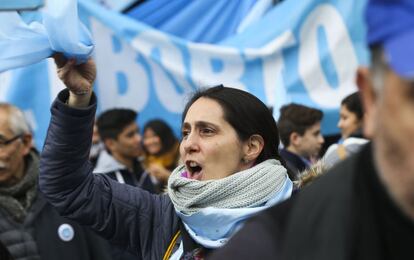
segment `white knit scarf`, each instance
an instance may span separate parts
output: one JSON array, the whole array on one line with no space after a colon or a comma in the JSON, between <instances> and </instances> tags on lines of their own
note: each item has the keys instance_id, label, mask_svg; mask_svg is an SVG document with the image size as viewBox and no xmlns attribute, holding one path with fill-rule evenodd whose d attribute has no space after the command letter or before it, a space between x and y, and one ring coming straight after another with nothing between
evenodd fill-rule
<instances>
[{"instance_id":1,"label":"white knit scarf","mask_svg":"<svg viewBox=\"0 0 414 260\"><path fill-rule=\"evenodd\" d=\"M216 180L200 181L182 177L182 174L186 171L185 166L178 166L172 173L168 182L168 194L177 211L187 215L191 215L198 212L202 209L209 207L227 209L256 207L264 204L271 198L281 190L287 178L287 171L278 160L270 159L248 169L236 173L224 178Z\"/></svg>"}]
</instances>

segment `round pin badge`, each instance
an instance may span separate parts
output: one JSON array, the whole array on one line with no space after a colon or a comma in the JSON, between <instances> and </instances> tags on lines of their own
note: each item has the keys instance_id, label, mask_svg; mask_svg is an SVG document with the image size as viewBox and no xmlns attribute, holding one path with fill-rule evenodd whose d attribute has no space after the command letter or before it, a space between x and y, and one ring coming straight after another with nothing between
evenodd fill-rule
<instances>
[{"instance_id":1,"label":"round pin badge","mask_svg":"<svg viewBox=\"0 0 414 260\"><path fill-rule=\"evenodd\" d=\"M74 236L74 231L73 227L69 224L64 223L66 224L61 224L58 229L58 234L59 238L63 241L68 242L72 240Z\"/></svg>"}]
</instances>

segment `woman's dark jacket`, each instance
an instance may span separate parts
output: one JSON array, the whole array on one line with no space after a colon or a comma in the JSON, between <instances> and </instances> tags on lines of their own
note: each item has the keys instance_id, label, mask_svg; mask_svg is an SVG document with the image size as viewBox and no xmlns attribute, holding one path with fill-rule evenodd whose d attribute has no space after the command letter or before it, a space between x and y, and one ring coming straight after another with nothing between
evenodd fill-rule
<instances>
[{"instance_id":1,"label":"woman's dark jacket","mask_svg":"<svg viewBox=\"0 0 414 260\"><path fill-rule=\"evenodd\" d=\"M162 259L165 252L173 237L179 229L179 219L175 213L174 207L167 195L154 195L141 189L121 184L104 175L96 175L92 174L93 167L88 160L88 156L91 139L96 107L96 96L92 97L90 106L83 109L70 108L64 104L68 96L68 91L64 90L58 96L51 108L52 116L41 158L40 169L40 188L48 200L61 214L82 224L90 227L113 243L122 246L137 255L142 255L143 259Z\"/></svg>"}]
</instances>

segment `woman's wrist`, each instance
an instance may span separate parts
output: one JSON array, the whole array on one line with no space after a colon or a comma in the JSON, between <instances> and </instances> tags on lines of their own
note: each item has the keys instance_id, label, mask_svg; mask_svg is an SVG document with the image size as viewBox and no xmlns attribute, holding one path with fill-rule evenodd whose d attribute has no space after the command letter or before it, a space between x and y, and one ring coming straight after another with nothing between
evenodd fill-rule
<instances>
[{"instance_id":1,"label":"woman's wrist","mask_svg":"<svg viewBox=\"0 0 414 260\"><path fill-rule=\"evenodd\" d=\"M69 97L67 101L68 106L76 108L83 108L88 106L89 105L92 94L92 90L90 90L85 92L79 93L76 94L71 91L69 91Z\"/></svg>"}]
</instances>

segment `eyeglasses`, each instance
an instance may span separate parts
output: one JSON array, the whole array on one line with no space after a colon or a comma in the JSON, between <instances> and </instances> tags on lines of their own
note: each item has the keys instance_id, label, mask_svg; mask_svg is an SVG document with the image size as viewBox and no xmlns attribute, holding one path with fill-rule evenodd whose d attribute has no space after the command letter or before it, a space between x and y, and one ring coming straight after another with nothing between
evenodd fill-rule
<instances>
[{"instance_id":1,"label":"eyeglasses","mask_svg":"<svg viewBox=\"0 0 414 260\"><path fill-rule=\"evenodd\" d=\"M22 134L18 134L20 135L17 135L11 138L12 139L4 140L0 140L0 149L3 148L4 148L16 140L17 140L22 137Z\"/></svg>"}]
</instances>

